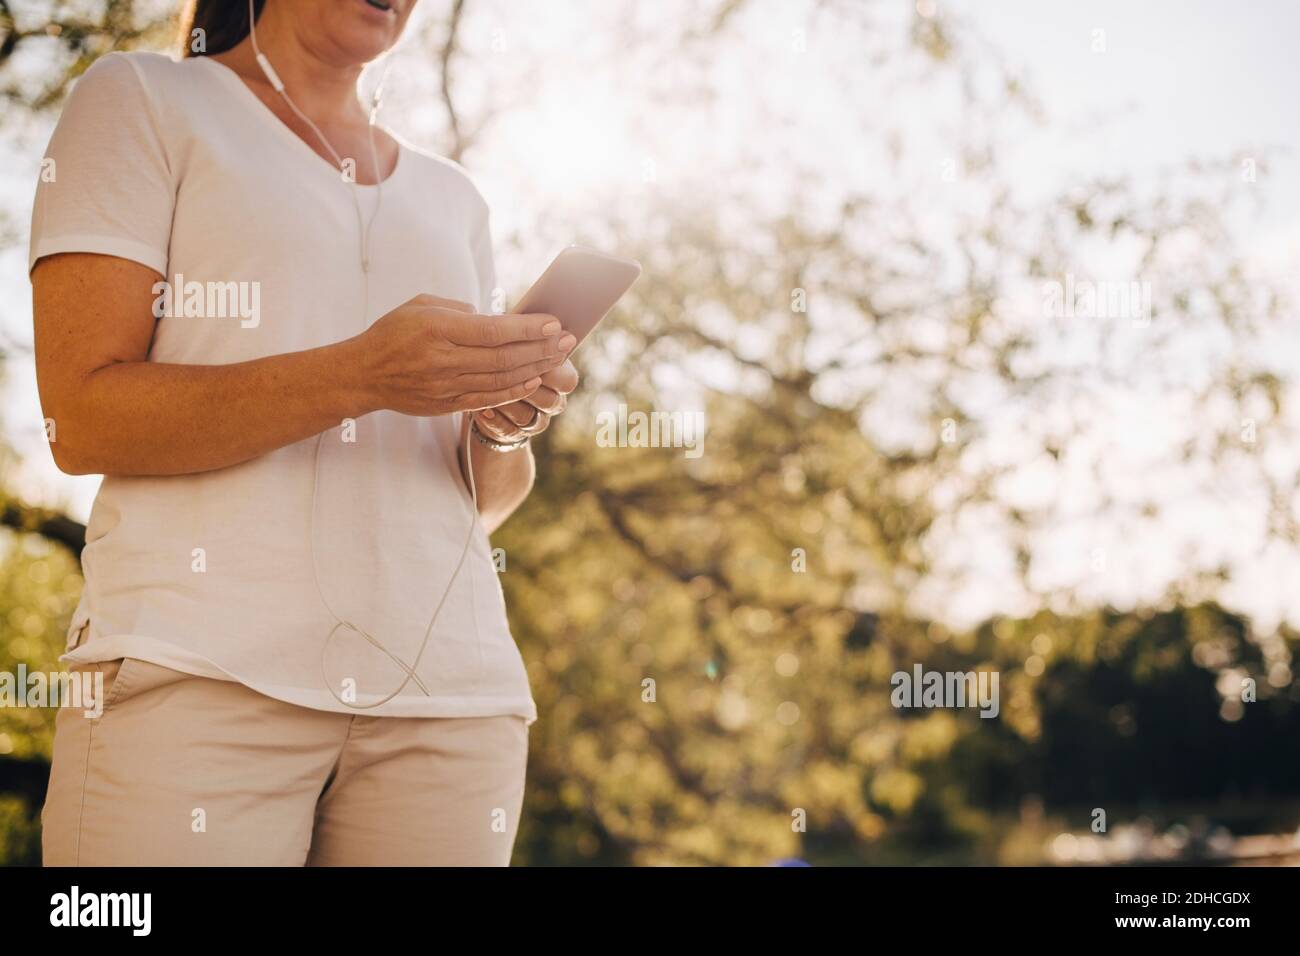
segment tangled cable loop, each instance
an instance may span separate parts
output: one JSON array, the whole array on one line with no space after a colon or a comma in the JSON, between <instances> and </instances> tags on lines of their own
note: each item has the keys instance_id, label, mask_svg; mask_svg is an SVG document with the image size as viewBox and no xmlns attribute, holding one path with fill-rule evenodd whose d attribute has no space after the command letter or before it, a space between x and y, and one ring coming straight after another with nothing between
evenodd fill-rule
<instances>
[{"instance_id":1,"label":"tangled cable loop","mask_svg":"<svg viewBox=\"0 0 1300 956\"><path fill-rule=\"evenodd\" d=\"M311 537L310 546L314 579L317 591L323 605L336 622L327 634L321 650L321 675L325 686L339 703L356 710L374 709L397 697L412 681L427 697L432 695L416 673L430 641L435 624L465 563L479 520L476 486L473 474L472 455L467 451L465 457L465 470L470 492L471 506L470 526L460 556L444 591L430 619L414 661L409 666L377 638L337 613L329 601L322 585L316 546L317 512L321 451L326 431L318 436L315 448L310 519L311 523ZM340 630L350 630L383 653L407 675L393 691L373 703L362 704L344 699L335 688L326 671L327 652Z\"/></svg>"}]
</instances>

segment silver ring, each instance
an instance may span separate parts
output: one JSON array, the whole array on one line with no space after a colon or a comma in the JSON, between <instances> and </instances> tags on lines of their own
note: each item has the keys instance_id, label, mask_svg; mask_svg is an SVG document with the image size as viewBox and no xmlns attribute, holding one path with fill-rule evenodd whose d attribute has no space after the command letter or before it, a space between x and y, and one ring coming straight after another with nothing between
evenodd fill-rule
<instances>
[{"instance_id":1,"label":"silver ring","mask_svg":"<svg viewBox=\"0 0 1300 956\"><path fill-rule=\"evenodd\" d=\"M529 444L530 440L529 436L525 436L514 442L503 442L489 436L480 429L476 420L471 420L470 431L476 441L495 452L506 453L525 447Z\"/></svg>"},{"instance_id":2,"label":"silver ring","mask_svg":"<svg viewBox=\"0 0 1300 956\"><path fill-rule=\"evenodd\" d=\"M541 410L534 406L534 413L530 421L522 425L516 425L520 432L526 435L532 435L541 421L542 415Z\"/></svg>"}]
</instances>

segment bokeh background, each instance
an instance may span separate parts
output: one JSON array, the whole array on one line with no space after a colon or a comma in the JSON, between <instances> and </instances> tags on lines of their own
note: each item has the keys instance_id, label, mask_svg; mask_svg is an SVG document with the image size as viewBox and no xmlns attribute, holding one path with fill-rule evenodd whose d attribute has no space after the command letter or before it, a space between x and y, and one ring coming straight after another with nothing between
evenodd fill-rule
<instances>
[{"instance_id":1,"label":"bokeh background","mask_svg":"<svg viewBox=\"0 0 1300 956\"><path fill-rule=\"evenodd\" d=\"M467 166L491 203L501 286L514 299L561 246L577 241L640 258L645 276L582 356L583 388L539 447L540 484L494 541L507 555L502 581L541 716L534 728L517 864L1077 864L1300 862L1300 690L1292 674L1300 637L1296 278L1300 259L1300 131L1294 116L1300 10L1293 3L868 0L423 0L389 75L385 125ZM0 344L4 367L0 502L0 670L54 668L81 584L76 560L97 479L60 476L49 458L34 383L25 242L39 160L68 85L105 51L174 47L175 4L137 0L0 0ZM0 863L35 863L54 717L50 711L0 707ZM919 663L929 670L997 670L1001 712L894 709L889 676ZM599 447L596 416L618 407L708 415L704 451ZM1149 317L1053 315L1043 290L1065 279L1146 283Z\"/></svg>"}]
</instances>

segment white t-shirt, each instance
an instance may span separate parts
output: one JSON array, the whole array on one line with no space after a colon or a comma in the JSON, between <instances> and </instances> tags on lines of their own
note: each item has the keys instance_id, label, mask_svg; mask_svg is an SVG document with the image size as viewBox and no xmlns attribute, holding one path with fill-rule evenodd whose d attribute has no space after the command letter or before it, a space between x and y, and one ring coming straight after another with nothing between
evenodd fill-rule
<instances>
[{"instance_id":1,"label":"white t-shirt","mask_svg":"<svg viewBox=\"0 0 1300 956\"><path fill-rule=\"evenodd\" d=\"M103 57L76 83L49 146L50 171L35 198L29 266L48 254L89 251L147 264L174 285L172 308L156 323L149 361L216 365L318 347L354 336L387 312L421 292L466 301L485 311L495 281L486 204L460 166L403 144L372 229L368 302L360 262L357 215L349 189L360 188L364 216L374 209L376 187L346 185L337 169L287 128L230 69L204 56L180 61L149 53L114 53ZM348 631L335 636L322 668L322 648L334 623L313 580L311 511L315 437L230 468L182 477L105 477L92 509L83 559L86 588L69 630L67 661L92 662L133 656L191 674L238 681L276 699L323 710L394 716L536 716L525 669L509 630L501 590L485 532L479 527L417 671L428 696L412 682L391 703L358 712L337 701L325 684L365 705L391 693L405 676L383 653ZM321 446L315 536L322 588L338 615L362 627L408 664L413 660L471 529L471 502L457 463L461 415L421 418L383 410L327 432ZM193 290L203 293L207 317L187 317L183 302Z\"/></svg>"}]
</instances>

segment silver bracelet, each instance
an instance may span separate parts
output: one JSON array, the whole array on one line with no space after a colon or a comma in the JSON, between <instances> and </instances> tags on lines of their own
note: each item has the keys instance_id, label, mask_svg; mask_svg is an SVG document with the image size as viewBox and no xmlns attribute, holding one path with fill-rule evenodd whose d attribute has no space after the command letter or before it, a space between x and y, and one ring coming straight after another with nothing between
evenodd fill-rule
<instances>
[{"instance_id":1,"label":"silver bracelet","mask_svg":"<svg viewBox=\"0 0 1300 956\"><path fill-rule=\"evenodd\" d=\"M471 418L471 432L477 441L493 451L501 453L508 453L527 446L530 441L530 435L513 442L501 442L483 433L479 428L476 421Z\"/></svg>"}]
</instances>

